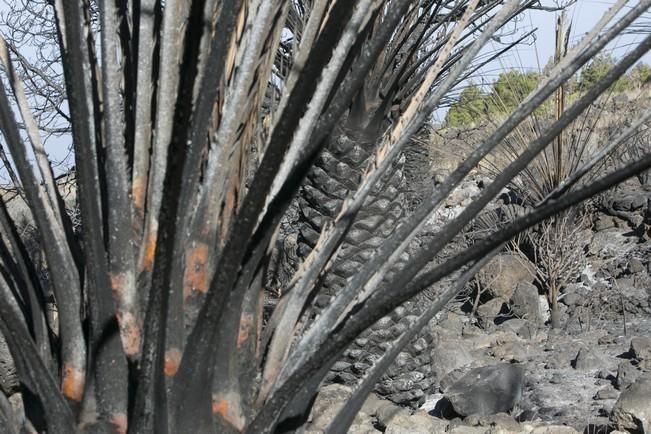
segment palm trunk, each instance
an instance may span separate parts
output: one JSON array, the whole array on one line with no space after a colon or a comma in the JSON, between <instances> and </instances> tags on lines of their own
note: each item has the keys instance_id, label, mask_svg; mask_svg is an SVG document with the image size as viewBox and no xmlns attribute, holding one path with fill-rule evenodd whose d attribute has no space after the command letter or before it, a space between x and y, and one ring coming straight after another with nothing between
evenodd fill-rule
<instances>
[{"instance_id":1,"label":"palm trunk","mask_svg":"<svg viewBox=\"0 0 651 434\"><path fill-rule=\"evenodd\" d=\"M370 155L374 148L374 142L365 141L344 132L338 132L331 140L328 148L319 158L303 186L299 200L299 256L304 257L311 251L326 221L334 218L339 207L349 192L355 190ZM385 178L383 184L374 190L359 213L340 250L332 272L328 273L321 296L320 305L325 304L328 298L342 288L348 278L358 271L361 266L371 257L380 243L390 235L404 213L401 189L403 184L402 161L392 168Z\"/></svg>"},{"instance_id":2,"label":"palm trunk","mask_svg":"<svg viewBox=\"0 0 651 434\"><path fill-rule=\"evenodd\" d=\"M298 254L303 258L311 251L326 221L333 218L343 200L349 192L354 191L376 143L364 137L358 137L346 131L337 131L331 138L328 148L322 153L302 188L298 203L299 213ZM405 178L403 173L404 157L387 174L382 184L368 198L341 247L332 269L325 278L315 301L317 309L326 305L332 296L342 289L348 278L358 271L363 264L370 259L379 245L390 235L405 212L404 202ZM328 375L327 381L352 384L357 382L383 353L385 345L402 334L411 319L420 314L420 310L415 303L407 303L374 325L345 352L343 358ZM411 344L388 371L382 381L376 385L375 391L398 403L416 403L431 387L429 346L432 338L426 333L421 333ZM404 253L401 263L407 262L408 254Z\"/></svg>"}]
</instances>

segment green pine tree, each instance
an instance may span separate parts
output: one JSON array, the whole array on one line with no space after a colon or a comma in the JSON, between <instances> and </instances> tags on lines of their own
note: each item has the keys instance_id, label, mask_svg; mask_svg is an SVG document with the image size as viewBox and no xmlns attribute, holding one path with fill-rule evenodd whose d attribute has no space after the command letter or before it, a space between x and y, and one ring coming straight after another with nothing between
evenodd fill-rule
<instances>
[{"instance_id":1,"label":"green pine tree","mask_svg":"<svg viewBox=\"0 0 651 434\"><path fill-rule=\"evenodd\" d=\"M485 118L486 108L486 96L478 85L471 82L462 92L458 101L453 104L447 114L445 120L447 125L451 127L457 127L471 125L475 124Z\"/></svg>"}]
</instances>

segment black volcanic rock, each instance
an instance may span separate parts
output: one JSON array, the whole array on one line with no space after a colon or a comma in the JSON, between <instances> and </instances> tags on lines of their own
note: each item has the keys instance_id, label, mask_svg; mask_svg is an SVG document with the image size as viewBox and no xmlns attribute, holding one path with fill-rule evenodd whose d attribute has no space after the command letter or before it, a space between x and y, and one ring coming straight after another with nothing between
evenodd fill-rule
<instances>
[{"instance_id":1,"label":"black volcanic rock","mask_svg":"<svg viewBox=\"0 0 651 434\"><path fill-rule=\"evenodd\" d=\"M511 410L517 402L521 399L524 382L524 371L521 365L502 363L494 365L477 368L470 371L447 390L445 396L451 402L454 409L460 415L467 416L472 414L485 415L490 415Z\"/></svg>"}]
</instances>

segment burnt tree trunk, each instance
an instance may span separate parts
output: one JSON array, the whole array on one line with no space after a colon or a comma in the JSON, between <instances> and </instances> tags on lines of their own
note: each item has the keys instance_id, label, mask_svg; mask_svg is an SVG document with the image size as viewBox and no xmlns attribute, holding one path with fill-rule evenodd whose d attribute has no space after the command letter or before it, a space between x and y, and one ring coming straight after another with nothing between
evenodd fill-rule
<instances>
[{"instance_id":1,"label":"burnt tree trunk","mask_svg":"<svg viewBox=\"0 0 651 434\"><path fill-rule=\"evenodd\" d=\"M557 329L561 328L561 320L560 316L561 316L558 304L558 292L559 292L558 288L554 286L551 290L551 324L553 329Z\"/></svg>"},{"instance_id":2,"label":"burnt tree trunk","mask_svg":"<svg viewBox=\"0 0 651 434\"><path fill-rule=\"evenodd\" d=\"M333 219L340 205L349 192L357 188L360 178L377 143L373 137L340 128L332 134L328 146L320 156L303 186L298 201L298 257L306 257L313 248L326 221ZM404 156L390 170L368 198L346 237L335 260L332 270L328 273L314 302L316 309L326 306L331 296L344 287L348 278L355 274L363 264L369 260L382 242L391 235L400 219L406 214ZM398 338L421 313L417 303L408 302L386 317L380 320L352 344L327 377L327 381L352 384L357 382L384 352L384 344ZM415 404L431 387L429 349L432 339L428 332L423 332L398 357L395 363L376 386L375 391L395 402ZM400 260L403 265L408 259L409 255L405 252ZM428 163L424 157L419 163Z\"/></svg>"}]
</instances>

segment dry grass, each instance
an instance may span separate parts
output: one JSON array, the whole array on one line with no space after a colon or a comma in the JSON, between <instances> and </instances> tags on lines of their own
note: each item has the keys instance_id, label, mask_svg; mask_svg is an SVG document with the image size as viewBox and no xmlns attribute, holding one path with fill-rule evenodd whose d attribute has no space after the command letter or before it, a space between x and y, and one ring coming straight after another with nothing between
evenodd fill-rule
<instances>
[{"instance_id":1,"label":"dry grass","mask_svg":"<svg viewBox=\"0 0 651 434\"><path fill-rule=\"evenodd\" d=\"M473 237L481 238L483 232L488 232L515 219L529 208L544 201L565 180L571 177L595 155L607 147L617 135L630 125L636 114L646 108L650 93L649 88L617 95L607 95L597 101L580 117L564 130L559 140L551 144L528 165L508 186L519 205L498 206L495 210L484 212L475 225ZM507 243L506 249L521 256L534 266L539 284L546 290L552 313L553 327L560 326L557 304L559 295L563 288L577 279L585 263L585 243L581 232L589 228L589 212L584 208L576 208L543 223ZM461 161L489 134L499 126L501 119L491 119L486 124L462 130L434 130L429 144L431 154L440 160L433 164L434 169L446 173ZM531 115L507 137L496 150L482 161L476 171L491 179L498 175L526 149L526 145L540 136L553 121L551 113ZM589 183L606 169L636 159L648 151L648 129L643 127L636 134L616 148L602 162L591 169L573 188L579 188ZM642 184L648 184L649 173L638 175Z\"/></svg>"}]
</instances>

